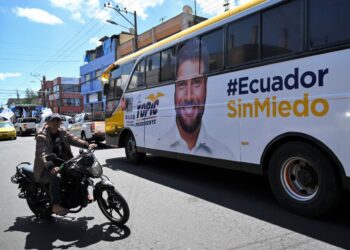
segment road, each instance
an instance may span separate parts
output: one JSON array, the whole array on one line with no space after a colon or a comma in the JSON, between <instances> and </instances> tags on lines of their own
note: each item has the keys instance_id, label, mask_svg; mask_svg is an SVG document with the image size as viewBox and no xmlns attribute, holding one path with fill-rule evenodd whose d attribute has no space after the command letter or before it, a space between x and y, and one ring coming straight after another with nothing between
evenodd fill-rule
<instances>
[{"instance_id":1,"label":"road","mask_svg":"<svg viewBox=\"0 0 350 250\"><path fill-rule=\"evenodd\" d=\"M16 185L10 183L10 176L15 173L15 165L22 161L33 162L35 143L33 136L19 137L14 141L0 141L0 167L1 171L0 182L0 216L0 249L76 249L80 248L93 249L221 249L329 249L350 248L350 195L345 193L344 200L334 213L318 219L308 219L286 212L278 206L270 190L266 179L258 176L156 157L148 157L145 164L136 166L126 161L123 149L110 149L104 148L97 150L95 154L104 167L104 171L127 200L131 212L130 219L125 227L119 228L110 224L100 211L95 202L79 213L63 217L56 217L51 221L36 219L31 213L24 200L17 197L18 191ZM77 153L79 149L75 148L73 152Z\"/></svg>"}]
</instances>

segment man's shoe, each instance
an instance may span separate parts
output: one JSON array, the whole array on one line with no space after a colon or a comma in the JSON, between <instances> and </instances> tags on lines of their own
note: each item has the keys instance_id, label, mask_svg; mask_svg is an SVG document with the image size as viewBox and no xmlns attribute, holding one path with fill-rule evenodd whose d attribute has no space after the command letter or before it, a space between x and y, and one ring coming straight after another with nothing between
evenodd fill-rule
<instances>
[{"instance_id":1,"label":"man's shoe","mask_svg":"<svg viewBox=\"0 0 350 250\"><path fill-rule=\"evenodd\" d=\"M52 209L52 213L63 216L64 215L68 213L68 209L65 208L57 204L53 205Z\"/></svg>"}]
</instances>

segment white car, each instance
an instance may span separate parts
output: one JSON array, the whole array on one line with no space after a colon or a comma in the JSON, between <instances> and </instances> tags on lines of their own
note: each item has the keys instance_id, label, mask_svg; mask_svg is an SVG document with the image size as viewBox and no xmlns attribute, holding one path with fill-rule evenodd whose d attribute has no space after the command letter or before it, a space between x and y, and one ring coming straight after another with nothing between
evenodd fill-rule
<instances>
[{"instance_id":1,"label":"white car","mask_svg":"<svg viewBox=\"0 0 350 250\"><path fill-rule=\"evenodd\" d=\"M71 116L61 115L60 114L61 121L62 119L62 124L61 126L67 129L68 129L68 127L70 123L71 121L72 123L72 118ZM46 122L46 119L49 117L47 116L41 118L40 123L39 122L36 126L36 135L38 134L40 129L43 127Z\"/></svg>"},{"instance_id":2,"label":"white car","mask_svg":"<svg viewBox=\"0 0 350 250\"><path fill-rule=\"evenodd\" d=\"M16 130L17 134L21 135L21 136L25 135L29 135L34 132L36 131L36 126L38 123L38 122L37 118L33 117L28 117L26 118L19 118L15 124L14 126Z\"/></svg>"}]
</instances>

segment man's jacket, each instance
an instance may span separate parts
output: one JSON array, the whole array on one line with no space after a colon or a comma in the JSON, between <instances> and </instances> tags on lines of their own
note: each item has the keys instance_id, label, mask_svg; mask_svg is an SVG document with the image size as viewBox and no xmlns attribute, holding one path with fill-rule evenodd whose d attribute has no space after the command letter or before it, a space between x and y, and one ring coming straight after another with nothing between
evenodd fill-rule
<instances>
[{"instance_id":1,"label":"man's jacket","mask_svg":"<svg viewBox=\"0 0 350 250\"><path fill-rule=\"evenodd\" d=\"M53 167L53 163L46 161L45 157L49 154L53 152L54 147L54 143L51 138L51 135L46 124L39 132L36 139L36 148L34 166L34 175L35 181L39 182L45 168L49 169ZM89 145L89 143L78 138L70 133L64 128L60 128L58 133L63 147L61 158L64 160L70 160L73 156L70 145L87 148Z\"/></svg>"}]
</instances>

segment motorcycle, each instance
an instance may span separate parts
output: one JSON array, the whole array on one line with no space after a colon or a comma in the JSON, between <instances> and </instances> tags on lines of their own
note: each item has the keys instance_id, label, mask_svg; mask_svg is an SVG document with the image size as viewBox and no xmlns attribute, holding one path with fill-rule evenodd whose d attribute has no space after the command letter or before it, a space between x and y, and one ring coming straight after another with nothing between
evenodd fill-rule
<instances>
[{"instance_id":1,"label":"motorcycle","mask_svg":"<svg viewBox=\"0 0 350 250\"><path fill-rule=\"evenodd\" d=\"M46 156L46 161L52 161L56 166L60 166L61 182L61 205L68 209L68 213L78 213L92 201L89 199L88 188L92 187L94 198L105 217L113 223L117 225L123 225L128 221L130 212L127 202L114 186L107 176L103 175L102 167L96 158L93 149L84 150L80 148L79 155L67 161L60 159L54 154L50 154ZM39 218L50 218L52 215L52 205L49 193L49 184L38 183L34 181L33 170L33 166L27 162L22 162L16 166L16 173L11 178L11 182L18 185L20 192L18 196L25 199L31 211ZM95 184L93 178L100 178L100 181Z\"/></svg>"}]
</instances>

